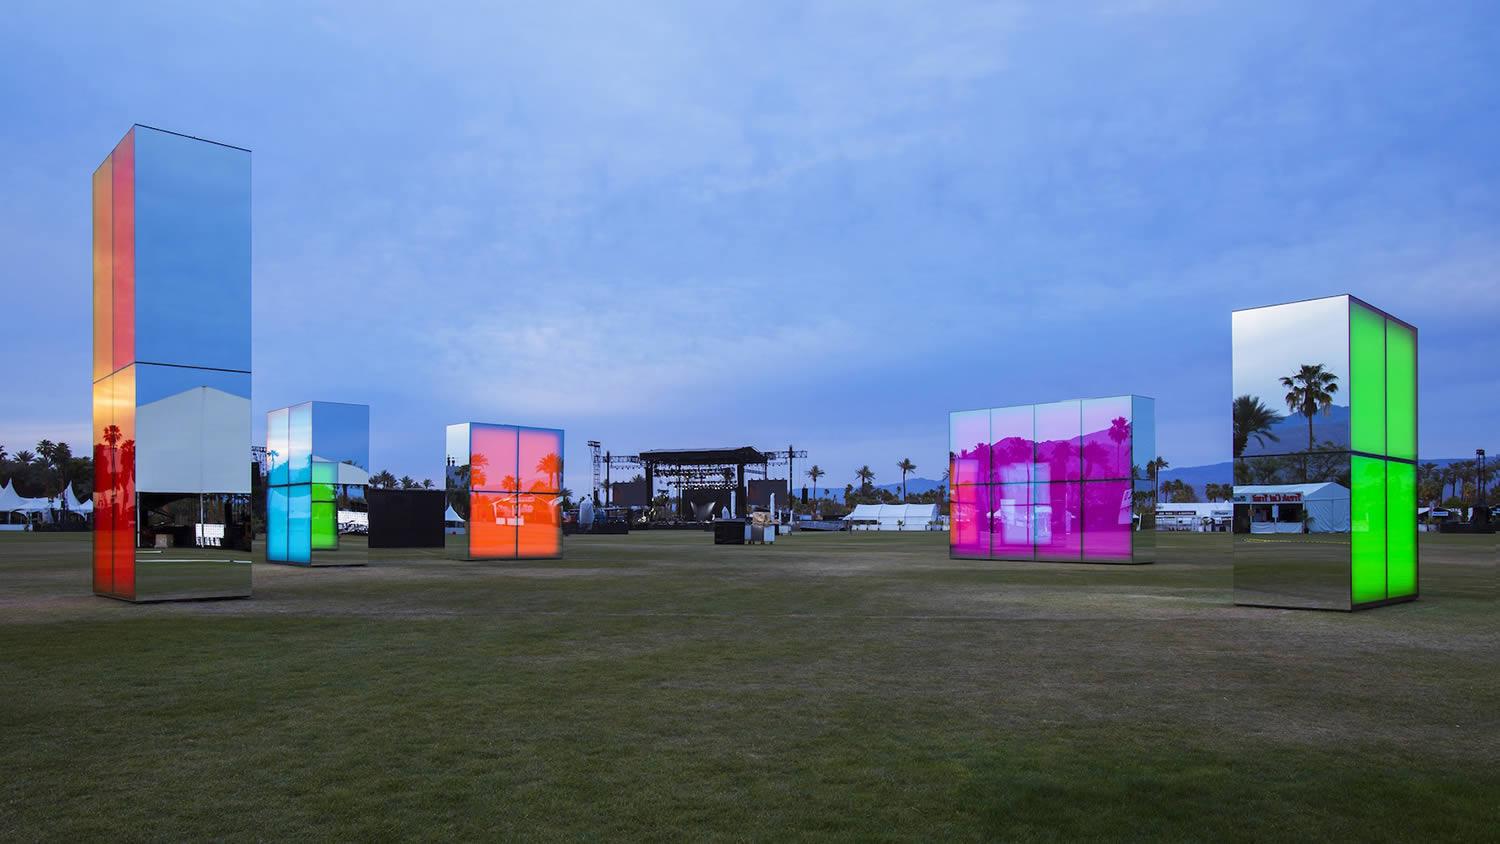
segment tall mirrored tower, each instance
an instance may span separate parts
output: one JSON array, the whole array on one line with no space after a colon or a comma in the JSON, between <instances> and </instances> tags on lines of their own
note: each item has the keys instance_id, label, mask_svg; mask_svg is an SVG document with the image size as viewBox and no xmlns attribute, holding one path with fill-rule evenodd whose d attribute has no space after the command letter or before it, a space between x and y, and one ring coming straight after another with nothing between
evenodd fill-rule
<instances>
[{"instance_id":1,"label":"tall mirrored tower","mask_svg":"<svg viewBox=\"0 0 1500 844\"><path fill-rule=\"evenodd\" d=\"M93 587L96 594L133 601L250 596L251 490L250 430L251 362L251 275L250 152L240 148L137 125L122 138L93 175L93 448L95 465Z\"/></svg>"}]
</instances>

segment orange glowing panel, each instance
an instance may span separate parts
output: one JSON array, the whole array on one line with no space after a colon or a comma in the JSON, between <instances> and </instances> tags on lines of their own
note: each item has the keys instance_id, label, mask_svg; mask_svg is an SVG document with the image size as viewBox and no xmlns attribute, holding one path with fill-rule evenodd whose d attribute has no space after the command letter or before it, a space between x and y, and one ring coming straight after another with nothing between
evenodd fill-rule
<instances>
[{"instance_id":1,"label":"orange glowing panel","mask_svg":"<svg viewBox=\"0 0 1500 844\"><path fill-rule=\"evenodd\" d=\"M112 156L104 161L93 175L93 309L93 377L95 381L113 372L112 331L112 247L113 243L111 186L112 180Z\"/></svg>"},{"instance_id":2,"label":"orange glowing panel","mask_svg":"<svg viewBox=\"0 0 1500 844\"><path fill-rule=\"evenodd\" d=\"M113 591L112 574L113 527L111 453L106 441L113 423L112 380L104 377L93 383L93 464L94 474L93 587L95 592L108 593Z\"/></svg>"},{"instance_id":3,"label":"orange glowing panel","mask_svg":"<svg viewBox=\"0 0 1500 844\"><path fill-rule=\"evenodd\" d=\"M563 462L562 455L562 433L556 430L520 428L519 433L518 466L520 484L517 488L520 492L557 493L562 489Z\"/></svg>"},{"instance_id":4,"label":"orange glowing panel","mask_svg":"<svg viewBox=\"0 0 1500 844\"><path fill-rule=\"evenodd\" d=\"M469 532L469 557L474 558L513 558L517 556L516 495L508 493L473 492L470 497Z\"/></svg>"},{"instance_id":5,"label":"orange glowing panel","mask_svg":"<svg viewBox=\"0 0 1500 844\"><path fill-rule=\"evenodd\" d=\"M135 217L134 213L135 183L134 148L135 131L133 127L119 143L111 155L111 189L113 254L112 267L112 311L111 342L113 362L112 371L134 362L135 344Z\"/></svg>"},{"instance_id":6,"label":"orange glowing panel","mask_svg":"<svg viewBox=\"0 0 1500 844\"><path fill-rule=\"evenodd\" d=\"M136 402L135 367L131 366L111 376L113 427L105 439L111 458L112 533L114 538L112 545L113 593L129 599L135 596L136 500L135 475L135 414Z\"/></svg>"},{"instance_id":7,"label":"orange glowing panel","mask_svg":"<svg viewBox=\"0 0 1500 844\"><path fill-rule=\"evenodd\" d=\"M475 424L471 427L470 489L513 492L518 490L517 459L517 431L516 427Z\"/></svg>"},{"instance_id":8,"label":"orange glowing panel","mask_svg":"<svg viewBox=\"0 0 1500 844\"><path fill-rule=\"evenodd\" d=\"M561 556L562 550L560 499L554 494L522 494L517 497L517 556L524 558L544 558Z\"/></svg>"}]
</instances>

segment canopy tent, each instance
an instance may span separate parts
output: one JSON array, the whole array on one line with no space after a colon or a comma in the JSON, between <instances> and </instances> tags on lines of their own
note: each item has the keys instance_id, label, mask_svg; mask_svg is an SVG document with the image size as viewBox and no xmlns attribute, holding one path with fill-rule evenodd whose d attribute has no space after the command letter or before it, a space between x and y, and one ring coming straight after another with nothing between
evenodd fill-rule
<instances>
[{"instance_id":1,"label":"canopy tent","mask_svg":"<svg viewBox=\"0 0 1500 844\"><path fill-rule=\"evenodd\" d=\"M902 505L880 504L859 504L844 520L850 522L852 530L895 530L920 531L933 529L931 526L939 521L939 504L906 504Z\"/></svg>"},{"instance_id":2,"label":"canopy tent","mask_svg":"<svg viewBox=\"0 0 1500 844\"><path fill-rule=\"evenodd\" d=\"M1310 533L1348 533L1351 529L1351 498L1349 489L1335 483L1323 483L1268 485L1235 485L1234 490L1234 503L1251 505L1251 533L1301 533L1305 530Z\"/></svg>"},{"instance_id":3,"label":"canopy tent","mask_svg":"<svg viewBox=\"0 0 1500 844\"><path fill-rule=\"evenodd\" d=\"M446 523L455 523L462 524L465 520L460 517L450 505L449 505L446 510L444 518Z\"/></svg>"}]
</instances>

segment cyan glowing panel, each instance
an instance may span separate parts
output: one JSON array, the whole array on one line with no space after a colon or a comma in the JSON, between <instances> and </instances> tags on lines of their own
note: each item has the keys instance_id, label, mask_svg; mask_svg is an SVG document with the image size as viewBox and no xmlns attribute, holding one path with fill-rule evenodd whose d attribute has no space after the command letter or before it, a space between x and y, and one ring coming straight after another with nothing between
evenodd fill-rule
<instances>
[{"instance_id":1,"label":"cyan glowing panel","mask_svg":"<svg viewBox=\"0 0 1500 844\"><path fill-rule=\"evenodd\" d=\"M1135 470L1154 458L1154 401L1141 396L1113 397L950 413L950 461L955 482L951 509L950 552L953 557L1064 562L1153 563L1155 540L1142 531L1154 531L1151 498L1136 492Z\"/></svg>"},{"instance_id":2,"label":"cyan glowing panel","mask_svg":"<svg viewBox=\"0 0 1500 844\"><path fill-rule=\"evenodd\" d=\"M449 426L446 433L448 503L466 523L463 539L453 550L468 559L556 558L562 554L560 496L563 473L563 434L562 430L476 423Z\"/></svg>"},{"instance_id":3,"label":"cyan glowing panel","mask_svg":"<svg viewBox=\"0 0 1500 844\"><path fill-rule=\"evenodd\" d=\"M288 560L288 545L289 537L287 528L289 519L290 501L290 488L285 485L268 487L267 518L267 541L266 552L269 560Z\"/></svg>"},{"instance_id":4,"label":"cyan glowing panel","mask_svg":"<svg viewBox=\"0 0 1500 844\"><path fill-rule=\"evenodd\" d=\"M1412 327L1349 295L1234 312L1233 356L1236 441L1248 444L1236 461L1233 530L1235 601L1243 605L1352 610L1417 596L1416 490L1416 332ZM1249 412L1256 406L1271 411L1269 418Z\"/></svg>"},{"instance_id":5,"label":"cyan glowing panel","mask_svg":"<svg viewBox=\"0 0 1500 844\"><path fill-rule=\"evenodd\" d=\"M120 141L93 176L93 342L95 485L94 589L98 594L136 601L249 596L250 592L249 433L249 153L217 144L136 125ZM219 190L227 160L246 176L234 195ZM187 277L173 264L195 254L201 257ZM238 356L225 356L232 337L240 337ZM247 246L237 251L220 248L227 239Z\"/></svg>"},{"instance_id":6,"label":"cyan glowing panel","mask_svg":"<svg viewBox=\"0 0 1500 844\"><path fill-rule=\"evenodd\" d=\"M308 402L267 413L268 490L267 561L311 565L362 565L368 561L368 509L364 491L369 479L369 413L367 405L327 402ZM272 505L278 496L285 496L289 503L281 521L271 514ZM274 450L287 454L285 461L269 457Z\"/></svg>"}]
</instances>

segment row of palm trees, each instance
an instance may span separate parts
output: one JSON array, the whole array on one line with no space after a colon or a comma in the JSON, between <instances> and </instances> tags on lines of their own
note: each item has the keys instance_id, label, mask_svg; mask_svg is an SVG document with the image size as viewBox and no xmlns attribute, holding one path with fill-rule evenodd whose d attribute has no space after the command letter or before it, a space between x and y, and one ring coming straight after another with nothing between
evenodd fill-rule
<instances>
[{"instance_id":1,"label":"row of palm trees","mask_svg":"<svg viewBox=\"0 0 1500 844\"><path fill-rule=\"evenodd\" d=\"M9 481L22 496L53 498L76 482L76 493L86 497L92 493L93 463L89 456L75 457L67 443L41 439L34 449L10 453L0 444L0 482Z\"/></svg>"}]
</instances>

